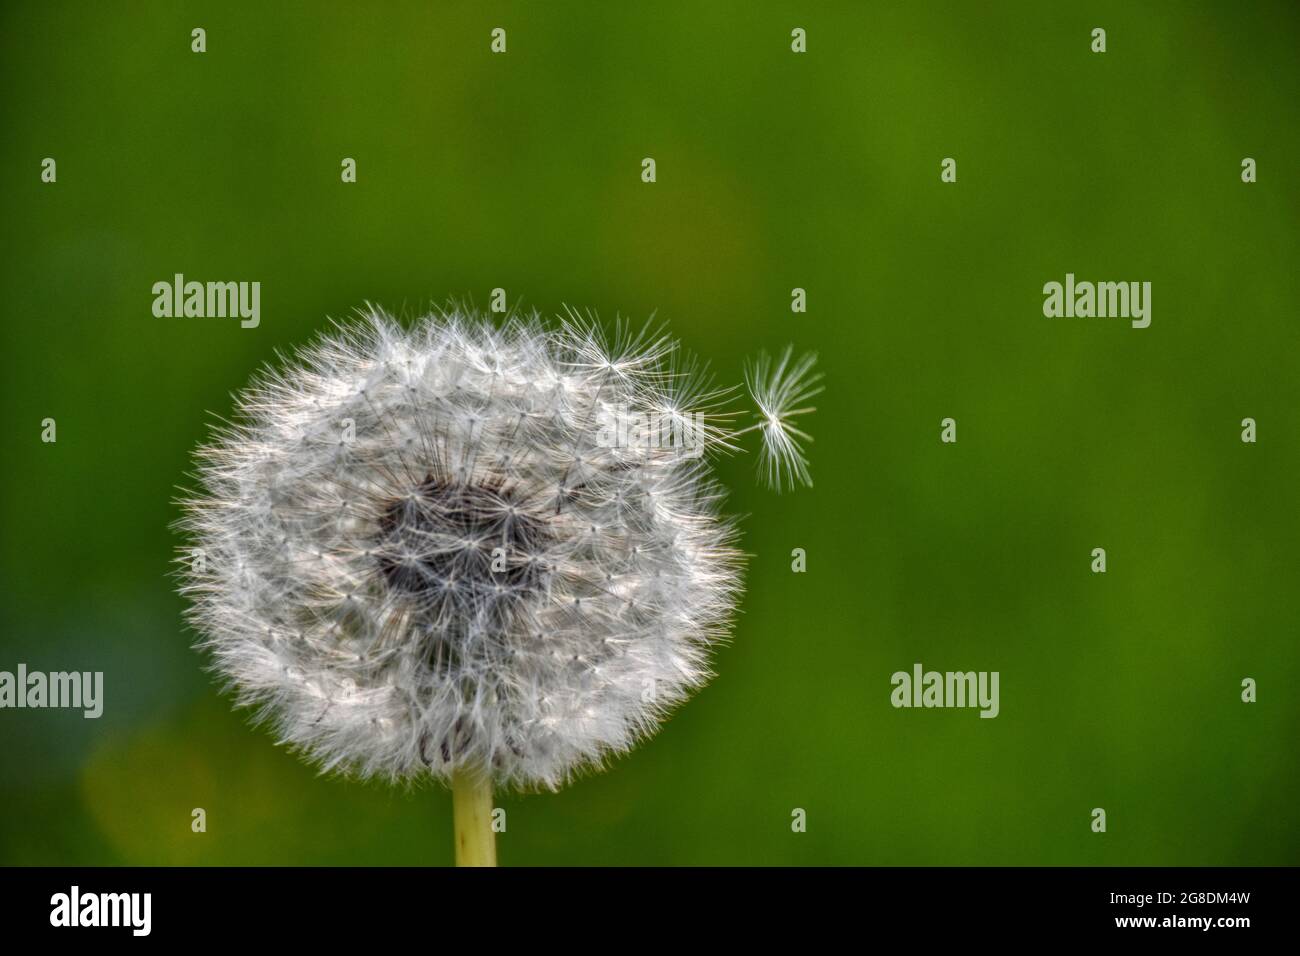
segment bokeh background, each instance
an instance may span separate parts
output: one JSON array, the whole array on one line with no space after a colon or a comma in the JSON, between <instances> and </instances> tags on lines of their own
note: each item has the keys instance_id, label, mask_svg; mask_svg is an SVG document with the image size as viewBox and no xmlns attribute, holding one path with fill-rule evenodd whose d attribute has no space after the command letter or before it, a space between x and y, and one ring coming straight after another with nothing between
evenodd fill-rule
<instances>
[{"instance_id":1,"label":"bokeh background","mask_svg":"<svg viewBox=\"0 0 1300 956\"><path fill-rule=\"evenodd\" d=\"M782 497L755 487L752 455L719 463L753 556L734 642L717 656L718 679L634 754L556 794L500 797L509 825L499 844L504 864L1270 864L1298 862L1297 660L1300 427L1296 8L1290 3L515 3L63 3L5 4L0 25L4 467L0 469L0 668L104 670L107 709L97 722L68 711L0 711L0 862L7 864L438 864L451 862L449 795L322 778L230 709L202 671L167 574L177 541L169 527L192 449L258 365L369 300L409 313L454 294L485 304L492 287L552 315L565 304L640 319L654 313L729 380L749 354L789 342L820 351L829 386L813 419L815 488ZM1043 318L1041 285L1070 271L1082 279L1152 281L1153 324ZM889 676L919 660L928 668L1000 671L1002 712L891 709ZM193 279L261 281L262 323L153 317L151 284L179 272ZM1089 573L1091 548L1108 549L1108 574ZM489 53L489 30L507 29L508 53ZM939 443L943 417L958 420L958 444ZM958 183L940 183L941 158L957 158ZM358 183L340 183L342 157L358 160ZM1094 26L1108 30L1108 53L1089 52ZM1244 416L1258 420L1258 444L1240 442ZM207 809L208 833L191 833L191 808ZM1091 808L1107 809L1108 833L1091 833ZM1242 678L1258 680L1258 703L1240 702ZM807 29L808 53L790 52L792 28ZM1245 156L1258 160L1258 184L1240 182ZM208 53L190 52L192 28L206 28ZM807 289L808 313L791 313L793 287ZM57 444L39 441L44 417L57 419ZM45 156L57 159L57 184L38 178ZM791 573L793 547L807 549L808 572ZM657 160L658 182L640 182L645 156ZM807 833L791 832L792 809L807 810Z\"/></svg>"}]
</instances>

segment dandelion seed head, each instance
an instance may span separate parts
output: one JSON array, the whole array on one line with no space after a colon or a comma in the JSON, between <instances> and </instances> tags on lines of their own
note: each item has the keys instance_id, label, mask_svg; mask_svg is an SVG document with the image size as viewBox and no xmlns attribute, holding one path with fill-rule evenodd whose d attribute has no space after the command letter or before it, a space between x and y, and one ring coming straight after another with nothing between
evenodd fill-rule
<instances>
[{"instance_id":1,"label":"dandelion seed head","mask_svg":"<svg viewBox=\"0 0 1300 956\"><path fill-rule=\"evenodd\" d=\"M551 331L534 315L497 324L454 308L405 326L378 310L338 327L261 375L237 397L236 416L198 453L197 491L185 501L182 590L191 600L189 615L216 672L281 738L326 770L394 780L447 779L460 769L489 774L501 787L551 788L633 746L710 677L710 651L726 635L741 586L742 558L706 455L684 455L681 447L606 441L602 425L623 409L685 417L695 408L712 414L721 393L702 385L696 369L675 362L675 341L659 333L606 335L574 315ZM811 392L810 362L787 367L789 353L775 369L761 364L749 384L763 415L764 458L773 474L807 480L807 465L789 417ZM692 434L710 451L729 447L736 433L712 419Z\"/></svg>"}]
</instances>

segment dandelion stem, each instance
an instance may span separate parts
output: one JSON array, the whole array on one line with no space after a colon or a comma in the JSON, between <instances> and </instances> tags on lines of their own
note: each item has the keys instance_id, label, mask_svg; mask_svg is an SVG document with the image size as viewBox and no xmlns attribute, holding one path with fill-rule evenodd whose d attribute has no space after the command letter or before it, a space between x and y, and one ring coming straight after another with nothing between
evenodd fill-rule
<instances>
[{"instance_id":1,"label":"dandelion stem","mask_svg":"<svg viewBox=\"0 0 1300 956\"><path fill-rule=\"evenodd\" d=\"M490 777L484 775L460 772L453 777L452 786L455 845L455 859L457 867L496 867L495 837L492 828L492 798Z\"/></svg>"}]
</instances>

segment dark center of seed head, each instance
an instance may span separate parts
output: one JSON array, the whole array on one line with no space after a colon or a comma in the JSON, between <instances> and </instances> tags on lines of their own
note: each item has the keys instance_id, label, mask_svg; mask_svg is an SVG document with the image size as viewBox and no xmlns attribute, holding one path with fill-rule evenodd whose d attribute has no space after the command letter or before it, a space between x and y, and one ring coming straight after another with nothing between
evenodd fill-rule
<instances>
[{"instance_id":1,"label":"dark center of seed head","mask_svg":"<svg viewBox=\"0 0 1300 956\"><path fill-rule=\"evenodd\" d=\"M502 614L542 587L546 570L542 556L552 537L546 521L529 513L502 485L454 483L430 476L408 494L388 501L380 518L379 564L388 586L415 599L428 613L440 616L446 612L467 618Z\"/></svg>"}]
</instances>

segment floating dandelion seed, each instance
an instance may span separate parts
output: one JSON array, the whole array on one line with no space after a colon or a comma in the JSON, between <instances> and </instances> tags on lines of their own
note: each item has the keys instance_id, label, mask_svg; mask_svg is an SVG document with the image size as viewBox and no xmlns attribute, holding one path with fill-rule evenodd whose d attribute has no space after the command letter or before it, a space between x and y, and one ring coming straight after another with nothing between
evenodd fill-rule
<instances>
[{"instance_id":1,"label":"floating dandelion seed","mask_svg":"<svg viewBox=\"0 0 1300 956\"><path fill-rule=\"evenodd\" d=\"M267 371L237 397L238 417L198 453L200 492L184 502L187 543L182 590L192 601L189 616L222 679L286 742L326 770L399 781L431 776L454 786L458 821L490 814L490 786L555 789L573 775L633 746L710 677L709 650L725 635L741 588L735 526L718 512L723 491L710 480L706 453L731 448L737 436L761 426L764 468L776 486L808 480L807 463L789 421L813 393L812 359L760 361L748 379L762 416L759 425L733 431L723 407L732 390L714 390L665 335L621 329L611 338L572 314L551 332L534 316L497 325L455 309L427 316L408 330L375 309L360 323L337 328L278 369ZM658 421L657 441L626 440L626 418ZM478 825L480 860L494 859L490 832Z\"/></svg>"},{"instance_id":2,"label":"floating dandelion seed","mask_svg":"<svg viewBox=\"0 0 1300 956\"><path fill-rule=\"evenodd\" d=\"M763 441L759 466L769 485L779 490L799 484L812 485L808 462L799 440L811 442L812 437L791 422L795 417L816 411L805 404L822 391L821 375L812 371L817 356L811 354L804 355L792 364L792 349L788 347L774 366L771 358L764 352L746 371L746 384L758 408L757 415L761 420L753 427L762 429Z\"/></svg>"}]
</instances>

